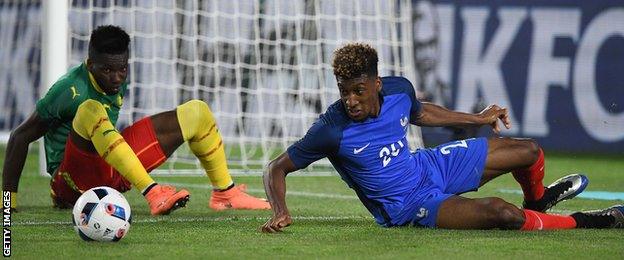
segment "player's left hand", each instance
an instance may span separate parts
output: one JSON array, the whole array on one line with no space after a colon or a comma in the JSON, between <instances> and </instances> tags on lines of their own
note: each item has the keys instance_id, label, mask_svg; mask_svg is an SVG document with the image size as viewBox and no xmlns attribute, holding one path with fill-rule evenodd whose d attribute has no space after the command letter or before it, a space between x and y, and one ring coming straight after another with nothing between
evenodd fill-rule
<instances>
[{"instance_id":1,"label":"player's left hand","mask_svg":"<svg viewBox=\"0 0 624 260\"><path fill-rule=\"evenodd\" d=\"M284 231L282 229L292 224L292 220L289 214L281 214L279 215L275 215L270 219L262 226L261 227L261 231L264 233L276 233Z\"/></svg>"},{"instance_id":2,"label":"player's left hand","mask_svg":"<svg viewBox=\"0 0 624 260\"><path fill-rule=\"evenodd\" d=\"M511 129L511 122L509 118L508 112L506 108L500 107L496 104L492 104L479 113L479 116L484 120L484 124L490 125L495 133L499 134L501 129L498 124L498 119L502 122L506 129Z\"/></svg>"}]
</instances>

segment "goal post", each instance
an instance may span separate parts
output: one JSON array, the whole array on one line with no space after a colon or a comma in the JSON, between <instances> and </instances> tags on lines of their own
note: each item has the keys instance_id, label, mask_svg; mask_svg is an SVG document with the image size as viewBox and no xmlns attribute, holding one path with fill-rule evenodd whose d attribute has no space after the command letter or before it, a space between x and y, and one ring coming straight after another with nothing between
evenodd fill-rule
<instances>
[{"instance_id":1,"label":"goal post","mask_svg":"<svg viewBox=\"0 0 624 260\"><path fill-rule=\"evenodd\" d=\"M369 43L378 50L380 75L402 75L414 82L416 75L413 58L411 0L377 1L373 0L254 0L124 1L65 0L61 1L44 1L53 5L66 4L67 33L59 32L48 36L68 35L66 47L54 47L65 50L69 66L74 66L85 60L87 53L89 34L97 25L114 24L126 29L131 38L129 77L129 91L126 95L117 126L123 128L145 116L172 109L189 99L199 99L208 103L216 118L224 143L229 166L236 173L260 172L267 162L303 136L308 128L329 105L340 98L330 64L333 51L347 42L358 41ZM198 161L184 144L156 173L202 173ZM422 143L418 128L413 127L409 137L412 147L421 147ZM328 161L322 161L311 166L313 171L330 171Z\"/></svg>"},{"instance_id":2,"label":"goal post","mask_svg":"<svg viewBox=\"0 0 624 260\"><path fill-rule=\"evenodd\" d=\"M42 43L41 56L41 84L39 97L43 97L47 91L57 79L64 75L67 71L68 65L68 53L69 47L68 43L69 35L69 22L68 18L69 0L57 0L55 1L44 1L41 3L43 12L42 13L43 17L41 27L41 39ZM39 168L40 174L49 176L46 171L46 166L44 142L42 137L38 142Z\"/></svg>"}]
</instances>

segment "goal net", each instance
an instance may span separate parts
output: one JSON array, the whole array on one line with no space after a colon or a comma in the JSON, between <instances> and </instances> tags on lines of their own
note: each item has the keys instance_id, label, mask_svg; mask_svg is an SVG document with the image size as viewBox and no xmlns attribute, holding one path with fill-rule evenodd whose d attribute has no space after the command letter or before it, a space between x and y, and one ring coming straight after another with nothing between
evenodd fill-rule
<instances>
[{"instance_id":1,"label":"goal net","mask_svg":"<svg viewBox=\"0 0 624 260\"><path fill-rule=\"evenodd\" d=\"M89 34L96 26L104 24L115 24L125 28L132 38L129 74L130 87L117 126L122 128L145 116L172 109L189 99L200 99L206 101L215 115L224 141L227 159L233 172L259 172L266 163L304 135L308 128L328 106L339 98L331 66L332 53L336 48L350 41L367 42L378 50L380 75L402 75L414 81L411 0L382 1L364 0L240 0L149 1L145 0L121 1L71 0L69 10L69 63L71 67L83 61L87 53ZM200 173L200 164L184 144L157 173ZM422 146L417 129L412 129L410 139L413 147ZM328 161L321 161L312 166L313 171L330 170Z\"/></svg>"}]
</instances>

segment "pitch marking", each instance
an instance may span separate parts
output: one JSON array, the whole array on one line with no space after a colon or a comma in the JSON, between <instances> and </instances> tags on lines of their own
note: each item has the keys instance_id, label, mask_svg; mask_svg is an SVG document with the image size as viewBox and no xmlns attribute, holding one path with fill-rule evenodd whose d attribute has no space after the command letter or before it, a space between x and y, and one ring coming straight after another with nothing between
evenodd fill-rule
<instances>
[{"instance_id":1,"label":"pitch marking","mask_svg":"<svg viewBox=\"0 0 624 260\"><path fill-rule=\"evenodd\" d=\"M604 200L624 200L624 192L618 192L596 191L585 191L575 197L578 198L589 199ZM523 194L524 193L520 190L508 189L499 189L498 191L505 193L519 194Z\"/></svg>"},{"instance_id":2,"label":"pitch marking","mask_svg":"<svg viewBox=\"0 0 624 260\"><path fill-rule=\"evenodd\" d=\"M310 197L324 198L343 199L349 199L358 200L357 196L349 195L332 194L322 193L303 192L299 191L287 191L287 195L297 196ZM181 183L179 182L160 182L158 183L176 186L185 187L205 189L212 189L212 185L202 184ZM247 191L254 193L263 193L266 192L262 189L247 189Z\"/></svg>"},{"instance_id":3,"label":"pitch marking","mask_svg":"<svg viewBox=\"0 0 624 260\"><path fill-rule=\"evenodd\" d=\"M233 216L229 217L208 217L186 218L158 217L154 217L133 221L133 223L148 223L171 222L175 223L186 222L209 222L232 221L265 221L269 218L260 216L255 217L245 216ZM292 219L297 220L317 220L324 221L347 220L369 220L373 217L357 216L293 216ZM71 225L71 221L16 221L11 224L14 226L32 226L55 225Z\"/></svg>"}]
</instances>

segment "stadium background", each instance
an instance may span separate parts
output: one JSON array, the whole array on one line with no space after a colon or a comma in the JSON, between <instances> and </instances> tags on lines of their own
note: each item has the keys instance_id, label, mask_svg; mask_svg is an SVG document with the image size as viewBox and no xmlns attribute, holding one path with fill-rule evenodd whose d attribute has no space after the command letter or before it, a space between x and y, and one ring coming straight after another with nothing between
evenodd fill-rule
<instances>
[{"instance_id":1,"label":"stadium background","mask_svg":"<svg viewBox=\"0 0 624 260\"><path fill-rule=\"evenodd\" d=\"M624 6L621 1L413 1L154 1L96 1L72 1L68 18L70 30L70 66L77 64L85 58L89 32L98 24L115 23L129 30L133 38L133 68L130 75L135 93L130 93L132 110L123 114L118 125L122 127L140 117L170 108L189 98L201 98L208 101L216 112L226 141L231 141L241 132L245 132L247 140L264 142L263 150L282 149L302 135L320 112L337 97L329 64L311 60L312 66L291 66L294 59L311 59L320 54L325 62L330 60L332 50L351 37L375 43L382 60L392 60L394 65L382 68L382 74L403 74L414 83L420 96L453 109L469 112L485 104L496 103L509 108L513 127L503 135L535 138L548 150L571 152L590 152L620 154L624 152ZM49 87L41 85L42 10L40 1L3 1L0 5L0 127L4 137L31 113L41 91ZM440 129L428 129L423 132L425 143L434 144L448 140L450 132ZM383 17L388 23L368 22L368 15L397 15L398 21ZM355 26L331 24L332 15L354 22ZM243 66L261 63L269 64L268 68ZM200 27L214 22L225 28ZM286 97L274 95L274 91L287 92ZM198 36L207 44L193 44ZM259 24L259 30L244 29ZM241 87L244 91L227 91ZM382 38L397 39L387 42Z\"/></svg>"}]
</instances>

